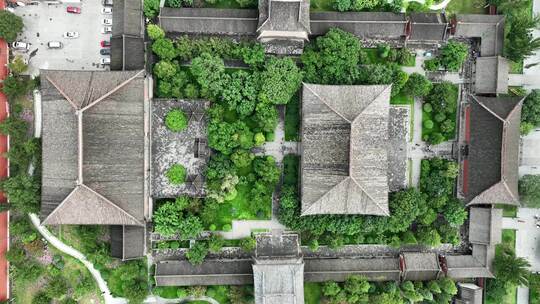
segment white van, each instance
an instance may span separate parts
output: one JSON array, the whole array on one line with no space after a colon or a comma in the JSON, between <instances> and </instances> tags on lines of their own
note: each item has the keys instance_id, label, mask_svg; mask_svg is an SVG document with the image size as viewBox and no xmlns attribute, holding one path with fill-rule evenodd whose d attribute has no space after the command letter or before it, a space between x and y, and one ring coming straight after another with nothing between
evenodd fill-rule
<instances>
[{"instance_id":1,"label":"white van","mask_svg":"<svg viewBox=\"0 0 540 304\"><path fill-rule=\"evenodd\" d=\"M62 42L56 41L51 41L47 43L47 47L51 49L59 49L63 47L63 46Z\"/></svg>"}]
</instances>

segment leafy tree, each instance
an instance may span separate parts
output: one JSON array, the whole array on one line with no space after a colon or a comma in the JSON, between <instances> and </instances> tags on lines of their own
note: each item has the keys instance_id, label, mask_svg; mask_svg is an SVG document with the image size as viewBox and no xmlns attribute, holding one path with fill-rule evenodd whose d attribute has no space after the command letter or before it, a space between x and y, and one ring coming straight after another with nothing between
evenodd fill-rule
<instances>
[{"instance_id":1,"label":"leafy tree","mask_svg":"<svg viewBox=\"0 0 540 304\"><path fill-rule=\"evenodd\" d=\"M254 119L261 130L267 132L273 132L277 126L278 120L278 114L275 106L269 103L261 102L256 105L255 111L255 115Z\"/></svg>"},{"instance_id":2,"label":"leafy tree","mask_svg":"<svg viewBox=\"0 0 540 304\"><path fill-rule=\"evenodd\" d=\"M522 123L528 123L534 127L540 125L540 90L532 90L530 94L524 99L521 115L521 119Z\"/></svg>"},{"instance_id":3,"label":"leafy tree","mask_svg":"<svg viewBox=\"0 0 540 304\"><path fill-rule=\"evenodd\" d=\"M534 51L540 48L540 38L534 38L532 33L535 28L537 28L540 23L540 17L536 16L531 16L528 14L522 13L512 19L511 17L510 28L506 37L508 43L505 43L505 49L506 57L512 61L519 62L523 60L524 58L534 54Z\"/></svg>"},{"instance_id":4,"label":"leafy tree","mask_svg":"<svg viewBox=\"0 0 540 304\"><path fill-rule=\"evenodd\" d=\"M266 63L264 71L260 75L262 85L259 95L259 99L263 102L275 104L287 104L292 97L296 92L300 86L302 79L302 74L300 70L292 59L288 57L282 58L277 58L273 57Z\"/></svg>"},{"instance_id":5,"label":"leafy tree","mask_svg":"<svg viewBox=\"0 0 540 304\"><path fill-rule=\"evenodd\" d=\"M223 154L218 153L212 155L207 165L206 176L208 180L218 180L223 178L228 175L236 175L236 169L231 160L227 156Z\"/></svg>"},{"instance_id":6,"label":"leafy tree","mask_svg":"<svg viewBox=\"0 0 540 304\"><path fill-rule=\"evenodd\" d=\"M248 151L244 150L238 150L231 154L231 159L237 168L242 168L250 166L255 156L254 154Z\"/></svg>"},{"instance_id":7,"label":"leafy tree","mask_svg":"<svg viewBox=\"0 0 540 304\"><path fill-rule=\"evenodd\" d=\"M355 84L358 77L359 54L362 53L361 45L357 37L350 33L338 29L332 28L326 35L317 38L313 46L308 46L301 57L305 73L305 81L312 83L331 84Z\"/></svg>"},{"instance_id":8,"label":"leafy tree","mask_svg":"<svg viewBox=\"0 0 540 304\"><path fill-rule=\"evenodd\" d=\"M344 11L348 11L351 9L352 1L350 0L334 0L333 7L335 10L343 12Z\"/></svg>"},{"instance_id":9,"label":"leafy tree","mask_svg":"<svg viewBox=\"0 0 540 304\"><path fill-rule=\"evenodd\" d=\"M177 8L181 7L182 1L180 0L166 0L166 6L170 7Z\"/></svg>"},{"instance_id":10,"label":"leafy tree","mask_svg":"<svg viewBox=\"0 0 540 304\"><path fill-rule=\"evenodd\" d=\"M174 76L177 72L176 68L174 64L168 61L162 61L164 60L160 61L155 65L153 70L156 76L160 79L168 79Z\"/></svg>"},{"instance_id":11,"label":"leafy tree","mask_svg":"<svg viewBox=\"0 0 540 304\"><path fill-rule=\"evenodd\" d=\"M185 167L180 164L173 164L167 171L165 174L170 184L175 185L179 185L184 183L186 178L186 171Z\"/></svg>"},{"instance_id":12,"label":"leafy tree","mask_svg":"<svg viewBox=\"0 0 540 304\"><path fill-rule=\"evenodd\" d=\"M383 59L388 57L391 49L389 45L385 43L382 43L377 45L377 53L380 58L384 58ZM360 0L356 2L362 2L365 0Z\"/></svg>"},{"instance_id":13,"label":"leafy tree","mask_svg":"<svg viewBox=\"0 0 540 304\"><path fill-rule=\"evenodd\" d=\"M173 43L170 39L166 38L162 38L155 40L152 44L152 50L160 59L165 60L171 60L175 58L177 54Z\"/></svg>"},{"instance_id":14,"label":"leafy tree","mask_svg":"<svg viewBox=\"0 0 540 304\"><path fill-rule=\"evenodd\" d=\"M22 18L6 10L0 10L0 38L4 39L8 43L12 42L16 40L18 34L22 32L23 26L23 22Z\"/></svg>"},{"instance_id":15,"label":"leafy tree","mask_svg":"<svg viewBox=\"0 0 540 304\"><path fill-rule=\"evenodd\" d=\"M432 89L429 94L425 97L424 101L431 104L435 113L455 113L457 106L456 91L456 87L452 83L448 82L442 82L434 85Z\"/></svg>"},{"instance_id":16,"label":"leafy tree","mask_svg":"<svg viewBox=\"0 0 540 304\"><path fill-rule=\"evenodd\" d=\"M520 198L527 206L532 207L540 207L540 175L524 175L519 181L519 190Z\"/></svg>"},{"instance_id":17,"label":"leafy tree","mask_svg":"<svg viewBox=\"0 0 540 304\"><path fill-rule=\"evenodd\" d=\"M22 172L21 174L13 175L6 179L0 182L0 188L6 195L13 208L25 213L37 212L39 208L40 196L40 185L37 179Z\"/></svg>"},{"instance_id":18,"label":"leafy tree","mask_svg":"<svg viewBox=\"0 0 540 304\"><path fill-rule=\"evenodd\" d=\"M392 83L392 88L391 95L394 96L398 95L402 90L404 86L407 82L409 78L409 75L405 72L401 70L398 70L394 73Z\"/></svg>"},{"instance_id":19,"label":"leafy tree","mask_svg":"<svg viewBox=\"0 0 540 304\"><path fill-rule=\"evenodd\" d=\"M274 184L278 182L281 172L275 161L274 157L270 156L264 157L257 157L253 162L254 172L260 177L263 182L270 184Z\"/></svg>"},{"instance_id":20,"label":"leafy tree","mask_svg":"<svg viewBox=\"0 0 540 304\"><path fill-rule=\"evenodd\" d=\"M440 49L439 63L449 71L458 71L466 59L468 54L468 46L463 43L455 41L449 41L445 46Z\"/></svg>"},{"instance_id":21,"label":"leafy tree","mask_svg":"<svg viewBox=\"0 0 540 304\"><path fill-rule=\"evenodd\" d=\"M188 99L197 99L199 96L199 91L196 85L194 84L190 83L186 85L184 89L184 96Z\"/></svg>"},{"instance_id":22,"label":"leafy tree","mask_svg":"<svg viewBox=\"0 0 540 304\"><path fill-rule=\"evenodd\" d=\"M154 24L150 23L152 24L148 24L146 28L149 38L153 40L158 40L164 38L165 38L165 33L162 28L158 25Z\"/></svg>"},{"instance_id":23,"label":"leafy tree","mask_svg":"<svg viewBox=\"0 0 540 304\"><path fill-rule=\"evenodd\" d=\"M339 294L342 289L338 283L337 282L329 281L330 282L326 282L323 284L322 291L323 295L327 296L328 297L333 297Z\"/></svg>"},{"instance_id":24,"label":"leafy tree","mask_svg":"<svg viewBox=\"0 0 540 304\"><path fill-rule=\"evenodd\" d=\"M201 95L204 97L214 98L221 94L223 88L227 82L223 60L218 57L213 56L208 53L204 53L192 60L191 71L192 74L196 79L201 88Z\"/></svg>"},{"instance_id":25,"label":"leafy tree","mask_svg":"<svg viewBox=\"0 0 540 304\"><path fill-rule=\"evenodd\" d=\"M348 293L353 294L365 294L369 292L370 286L369 282L368 282L366 277L354 275L347 278L344 285L344 288Z\"/></svg>"},{"instance_id":26,"label":"leafy tree","mask_svg":"<svg viewBox=\"0 0 540 304\"><path fill-rule=\"evenodd\" d=\"M256 7L257 3L256 1L252 0L236 0L236 1L239 5L241 8Z\"/></svg>"},{"instance_id":27,"label":"leafy tree","mask_svg":"<svg viewBox=\"0 0 540 304\"><path fill-rule=\"evenodd\" d=\"M415 97L423 97L427 95L430 91L432 87L431 82L424 76L418 73L412 73L409 77L407 81L402 90L404 94Z\"/></svg>"},{"instance_id":28,"label":"leafy tree","mask_svg":"<svg viewBox=\"0 0 540 304\"><path fill-rule=\"evenodd\" d=\"M254 135L254 146L260 146L264 144L266 140L265 135L260 132L259 132Z\"/></svg>"},{"instance_id":29,"label":"leafy tree","mask_svg":"<svg viewBox=\"0 0 540 304\"><path fill-rule=\"evenodd\" d=\"M454 281L449 278L447 278L445 277L438 280L438 284L442 292L443 292L449 295L456 295L458 291L456 285Z\"/></svg>"},{"instance_id":30,"label":"leafy tree","mask_svg":"<svg viewBox=\"0 0 540 304\"><path fill-rule=\"evenodd\" d=\"M160 0L144 0L143 7L144 15L148 18L152 18L158 15L159 11Z\"/></svg>"},{"instance_id":31,"label":"leafy tree","mask_svg":"<svg viewBox=\"0 0 540 304\"><path fill-rule=\"evenodd\" d=\"M423 226L425 227L420 227L417 231L417 238L419 242L419 243L427 245L431 247L437 247L441 245L441 238L436 229L429 227Z\"/></svg>"},{"instance_id":32,"label":"leafy tree","mask_svg":"<svg viewBox=\"0 0 540 304\"><path fill-rule=\"evenodd\" d=\"M183 212L185 208L189 205L189 199L186 197L179 197L172 201L168 201L158 207L156 211L153 214L154 231L164 236L171 236L178 232L181 228L183 224Z\"/></svg>"},{"instance_id":33,"label":"leafy tree","mask_svg":"<svg viewBox=\"0 0 540 304\"><path fill-rule=\"evenodd\" d=\"M136 261L130 261L124 262L119 266L112 269L108 279L108 285L113 295L126 298L129 303L138 304L142 304L148 294L148 287L147 276L148 278L146 263L143 259Z\"/></svg>"},{"instance_id":34,"label":"leafy tree","mask_svg":"<svg viewBox=\"0 0 540 304\"><path fill-rule=\"evenodd\" d=\"M419 191L414 188L409 188L409 189L391 194L389 205L391 216L387 218L388 230L392 232L402 232L408 230L410 226L418 216L421 210L419 207L425 205L425 198Z\"/></svg>"},{"instance_id":35,"label":"leafy tree","mask_svg":"<svg viewBox=\"0 0 540 304\"><path fill-rule=\"evenodd\" d=\"M15 75L19 75L25 72L28 68L28 66L24 61L23 57L20 55L16 55L14 58L8 65L9 70Z\"/></svg>"},{"instance_id":36,"label":"leafy tree","mask_svg":"<svg viewBox=\"0 0 540 304\"><path fill-rule=\"evenodd\" d=\"M257 100L257 92L259 89L259 83L256 75L250 74L244 71L237 71L231 75L231 77L227 79L227 84L224 86L222 94L222 100L229 110L235 110L241 117L245 117L253 113Z\"/></svg>"},{"instance_id":37,"label":"leafy tree","mask_svg":"<svg viewBox=\"0 0 540 304\"><path fill-rule=\"evenodd\" d=\"M394 69L397 67L393 66L384 64L374 64L368 65L362 67L359 71L359 83L364 84L390 84L393 82L393 78L396 70Z\"/></svg>"},{"instance_id":38,"label":"leafy tree","mask_svg":"<svg viewBox=\"0 0 540 304\"><path fill-rule=\"evenodd\" d=\"M507 246L500 246L501 250L496 254L493 262L494 272L497 279L506 283L506 284L521 285L528 286L529 269L530 265L526 259L516 256L515 251L511 248Z\"/></svg>"},{"instance_id":39,"label":"leafy tree","mask_svg":"<svg viewBox=\"0 0 540 304\"><path fill-rule=\"evenodd\" d=\"M15 98L26 94L32 87L32 82L26 80L18 76L9 75L3 82L2 90L7 96L11 100Z\"/></svg>"},{"instance_id":40,"label":"leafy tree","mask_svg":"<svg viewBox=\"0 0 540 304\"><path fill-rule=\"evenodd\" d=\"M179 132L187 128L188 121L186 116L182 110L178 109L174 109L169 111L166 115L165 119L165 123L168 129L174 132Z\"/></svg>"}]
</instances>

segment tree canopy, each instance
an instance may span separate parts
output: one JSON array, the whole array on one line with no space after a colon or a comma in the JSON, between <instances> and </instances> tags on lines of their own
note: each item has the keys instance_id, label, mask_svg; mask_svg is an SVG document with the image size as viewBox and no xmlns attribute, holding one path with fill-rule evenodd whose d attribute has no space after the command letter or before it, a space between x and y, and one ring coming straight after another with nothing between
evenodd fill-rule
<instances>
[{"instance_id":1,"label":"tree canopy","mask_svg":"<svg viewBox=\"0 0 540 304\"><path fill-rule=\"evenodd\" d=\"M8 42L12 42L16 40L18 34L22 32L23 26L23 22L22 18L6 10L0 10L0 38L2 38Z\"/></svg>"}]
</instances>

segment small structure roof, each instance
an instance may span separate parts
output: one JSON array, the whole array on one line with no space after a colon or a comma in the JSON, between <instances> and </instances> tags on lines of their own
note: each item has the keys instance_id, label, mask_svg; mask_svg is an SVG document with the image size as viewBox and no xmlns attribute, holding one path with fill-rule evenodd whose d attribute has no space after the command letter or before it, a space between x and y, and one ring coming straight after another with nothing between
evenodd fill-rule
<instances>
[{"instance_id":1,"label":"small structure roof","mask_svg":"<svg viewBox=\"0 0 540 304\"><path fill-rule=\"evenodd\" d=\"M173 8L163 7L160 9L159 24L164 31L170 33L203 34L247 35L255 35L258 25L258 11L251 9L223 9L201 8Z\"/></svg>"},{"instance_id":2,"label":"small structure roof","mask_svg":"<svg viewBox=\"0 0 540 304\"><path fill-rule=\"evenodd\" d=\"M129 260L138 258L144 256L146 243L146 227L132 226L110 226L111 242L111 256L125 260Z\"/></svg>"},{"instance_id":3,"label":"small structure roof","mask_svg":"<svg viewBox=\"0 0 540 304\"><path fill-rule=\"evenodd\" d=\"M362 214L389 215L388 204L388 162L387 158L389 101L391 86L380 85L372 86L339 86L304 84L302 94L302 136L301 173L302 215L325 214Z\"/></svg>"},{"instance_id":4,"label":"small structure roof","mask_svg":"<svg viewBox=\"0 0 540 304\"><path fill-rule=\"evenodd\" d=\"M447 39L448 27L448 22L445 15L440 13L412 13L409 15L411 24L411 34L409 39L417 41L444 41Z\"/></svg>"},{"instance_id":5,"label":"small structure roof","mask_svg":"<svg viewBox=\"0 0 540 304\"><path fill-rule=\"evenodd\" d=\"M476 60L475 89L477 94L504 94L508 93L508 80L509 64L507 60L500 56L494 56L492 57L478 57Z\"/></svg>"},{"instance_id":6,"label":"small structure roof","mask_svg":"<svg viewBox=\"0 0 540 304\"><path fill-rule=\"evenodd\" d=\"M461 304L483 304L483 292L482 288L476 285L471 283L466 283L460 282L456 285L458 285L458 298L456 303Z\"/></svg>"},{"instance_id":7,"label":"small structure roof","mask_svg":"<svg viewBox=\"0 0 540 304\"><path fill-rule=\"evenodd\" d=\"M402 258L404 262L403 276L403 280L417 281L421 281L434 280L438 279L442 273L437 254L435 253L409 252L402 253Z\"/></svg>"},{"instance_id":8,"label":"small structure roof","mask_svg":"<svg viewBox=\"0 0 540 304\"><path fill-rule=\"evenodd\" d=\"M256 241L255 258L265 258L280 257L284 258L289 257L298 257L301 255L299 238L298 234L294 233L281 233L276 231L271 233L260 233L256 235Z\"/></svg>"},{"instance_id":9,"label":"small structure roof","mask_svg":"<svg viewBox=\"0 0 540 304\"><path fill-rule=\"evenodd\" d=\"M264 42L274 39L286 39L307 40L310 32L309 13L310 2L306 0L259 0L259 10L258 27L257 31L259 34L258 39Z\"/></svg>"},{"instance_id":10,"label":"small structure roof","mask_svg":"<svg viewBox=\"0 0 540 304\"><path fill-rule=\"evenodd\" d=\"M501 242L502 209L496 208L476 208L470 208L469 225L469 242L476 244L480 244L493 246Z\"/></svg>"},{"instance_id":11,"label":"small structure roof","mask_svg":"<svg viewBox=\"0 0 540 304\"><path fill-rule=\"evenodd\" d=\"M503 51L505 17L502 15L491 15L469 14L458 14L456 17L456 28L455 35L459 37L472 38L481 38L481 44L480 55L484 57L502 55Z\"/></svg>"},{"instance_id":12,"label":"small structure roof","mask_svg":"<svg viewBox=\"0 0 540 304\"><path fill-rule=\"evenodd\" d=\"M43 147L42 204L41 214L44 224L92 224L115 225L143 225L144 215L144 82L143 71L117 72L56 71L42 70Z\"/></svg>"},{"instance_id":13,"label":"small structure roof","mask_svg":"<svg viewBox=\"0 0 540 304\"><path fill-rule=\"evenodd\" d=\"M179 100L155 99L151 101L152 109L152 197L165 198L176 197L183 194L195 197L201 197L205 195L205 185L204 173L210 152L207 146L207 118L205 112L210 103L205 100ZM180 132L174 132L168 129L165 123L166 114L173 109L180 109L188 118L188 125L186 129ZM187 169L187 178L185 183L178 185L171 185L165 175L170 167L175 164L180 164Z\"/></svg>"},{"instance_id":14,"label":"small structure roof","mask_svg":"<svg viewBox=\"0 0 540 304\"><path fill-rule=\"evenodd\" d=\"M519 97L483 97L470 95L470 139L467 158L468 162L468 178L463 182L467 184L467 193L465 193L465 201L469 204L490 204L501 203L519 205L518 182L519 146L521 106L523 98Z\"/></svg>"},{"instance_id":15,"label":"small structure roof","mask_svg":"<svg viewBox=\"0 0 540 304\"><path fill-rule=\"evenodd\" d=\"M325 34L332 28L339 28L345 31L350 32L363 39L369 38L374 39L382 38L387 39L399 39L405 36L405 29L407 22L407 18L405 14L398 14L387 12L310 12L310 27L312 35L320 36Z\"/></svg>"}]
</instances>

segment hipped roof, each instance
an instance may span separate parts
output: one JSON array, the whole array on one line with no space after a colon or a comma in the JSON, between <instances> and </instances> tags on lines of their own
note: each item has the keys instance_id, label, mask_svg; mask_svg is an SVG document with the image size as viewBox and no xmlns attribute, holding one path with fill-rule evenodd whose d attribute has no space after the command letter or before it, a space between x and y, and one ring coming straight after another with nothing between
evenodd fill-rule
<instances>
[{"instance_id":1,"label":"hipped roof","mask_svg":"<svg viewBox=\"0 0 540 304\"><path fill-rule=\"evenodd\" d=\"M302 215L325 214L362 214L389 215L388 204L388 180L387 176L388 162L387 156L389 104L391 85L361 86L341 86L304 84L302 96L302 147L301 164L302 178L301 182L302 202Z\"/></svg>"},{"instance_id":2,"label":"hipped roof","mask_svg":"<svg viewBox=\"0 0 540 304\"><path fill-rule=\"evenodd\" d=\"M143 104L144 98L143 71L115 72L47 71L42 71L43 138L42 214L45 224L90 224L143 226L144 192L144 127Z\"/></svg>"},{"instance_id":3,"label":"hipped roof","mask_svg":"<svg viewBox=\"0 0 540 304\"><path fill-rule=\"evenodd\" d=\"M470 137L468 157L468 178L465 182L469 184L465 199L469 204L490 204L501 203L519 205L518 180L520 124L522 97L483 97L470 95Z\"/></svg>"}]
</instances>

